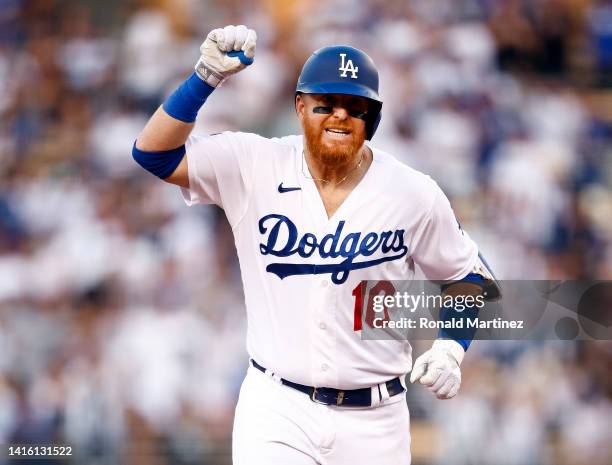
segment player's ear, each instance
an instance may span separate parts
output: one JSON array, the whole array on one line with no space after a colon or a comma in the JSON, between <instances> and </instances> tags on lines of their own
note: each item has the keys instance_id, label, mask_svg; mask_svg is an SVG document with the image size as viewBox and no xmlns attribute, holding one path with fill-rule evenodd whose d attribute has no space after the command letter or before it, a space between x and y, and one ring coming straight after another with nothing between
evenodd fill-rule
<instances>
[{"instance_id":1,"label":"player's ear","mask_svg":"<svg viewBox=\"0 0 612 465\"><path fill-rule=\"evenodd\" d=\"M295 104L296 112L299 118L302 119L304 114L305 109L305 105L303 97L301 93L297 93L295 97Z\"/></svg>"}]
</instances>

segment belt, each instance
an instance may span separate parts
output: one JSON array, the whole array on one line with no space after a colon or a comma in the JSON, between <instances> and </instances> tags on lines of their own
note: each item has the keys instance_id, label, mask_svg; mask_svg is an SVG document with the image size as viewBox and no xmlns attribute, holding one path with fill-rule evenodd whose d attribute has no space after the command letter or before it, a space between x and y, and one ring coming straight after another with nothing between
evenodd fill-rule
<instances>
[{"instance_id":1,"label":"belt","mask_svg":"<svg viewBox=\"0 0 612 465\"><path fill-rule=\"evenodd\" d=\"M311 400L316 403L327 405L358 407L365 407L372 406L372 388L365 388L350 390L341 390L333 388L308 386L297 383L281 378L275 378L280 380L281 384L292 388L308 395ZM390 398L403 392L404 388L399 377L393 379L384 383ZM257 369L266 374L270 373L267 369L251 359L252 365ZM379 397L381 401L382 395L380 385L377 385Z\"/></svg>"}]
</instances>

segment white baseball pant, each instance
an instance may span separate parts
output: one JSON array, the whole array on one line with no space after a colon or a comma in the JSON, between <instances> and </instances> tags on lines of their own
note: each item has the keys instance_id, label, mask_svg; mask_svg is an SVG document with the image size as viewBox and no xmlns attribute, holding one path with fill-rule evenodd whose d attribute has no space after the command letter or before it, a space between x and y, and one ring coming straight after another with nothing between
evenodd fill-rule
<instances>
[{"instance_id":1,"label":"white baseball pant","mask_svg":"<svg viewBox=\"0 0 612 465\"><path fill-rule=\"evenodd\" d=\"M281 384L270 376L250 366L241 388L234 421L232 454L234 465L357 465L364 464L391 465L411 465L410 446L409 415L404 393L385 400L379 406L362 408L329 406L315 403L305 394Z\"/></svg>"}]
</instances>

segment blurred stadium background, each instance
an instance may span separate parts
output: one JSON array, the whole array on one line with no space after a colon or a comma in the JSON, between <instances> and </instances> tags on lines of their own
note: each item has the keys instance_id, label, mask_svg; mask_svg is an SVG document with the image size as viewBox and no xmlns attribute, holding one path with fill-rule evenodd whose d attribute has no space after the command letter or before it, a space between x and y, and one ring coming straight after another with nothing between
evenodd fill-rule
<instances>
[{"instance_id":1,"label":"blurred stadium background","mask_svg":"<svg viewBox=\"0 0 612 465\"><path fill-rule=\"evenodd\" d=\"M228 464L233 408L246 365L242 290L231 236L221 212L211 207L186 208L176 189L154 179L132 161L129 149L146 120L167 94L189 73L207 31L228 24L247 24L259 33L256 64L214 93L200 115L196 131L244 130L274 136L298 132L292 97L297 76L304 59L320 45L343 42L367 49L381 70L384 119L373 143L434 177L448 194L465 229L477 240L500 279L612 279L612 0L241 0L150 0L136 1L0 0L0 444L70 443L75 449L74 464ZM608 342L474 342L464 365L464 385L458 399L438 403L421 387L410 388L414 464L597 465L612 464L612 345Z\"/></svg>"}]
</instances>

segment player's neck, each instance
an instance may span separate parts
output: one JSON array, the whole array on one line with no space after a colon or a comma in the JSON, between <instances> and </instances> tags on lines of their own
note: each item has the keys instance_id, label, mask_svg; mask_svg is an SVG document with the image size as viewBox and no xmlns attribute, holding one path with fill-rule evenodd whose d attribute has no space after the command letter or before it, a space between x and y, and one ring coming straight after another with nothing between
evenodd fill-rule
<instances>
[{"instance_id":1,"label":"player's neck","mask_svg":"<svg viewBox=\"0 0 612 465\"><path fill-rule=\"evenodd\" d=\"M370 165L372 160L371 151L367 146L363 145L359 151L352 157L342 164L333 163L329 163L306 148L304 150L304 157L311 175L316 184L320 187L326 189L343 186L345 188L356 185L362 179Z\"/></svg>"}]
</instances>

